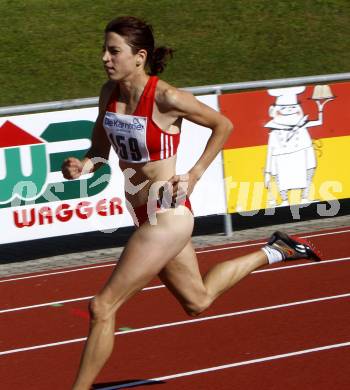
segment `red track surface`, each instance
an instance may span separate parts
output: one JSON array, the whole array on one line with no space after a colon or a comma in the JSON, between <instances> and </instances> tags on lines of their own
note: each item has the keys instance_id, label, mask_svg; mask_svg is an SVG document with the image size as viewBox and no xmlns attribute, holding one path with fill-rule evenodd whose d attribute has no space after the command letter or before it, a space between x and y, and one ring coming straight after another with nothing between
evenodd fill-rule
<instances>
[{"instance_id":1,"label":"red track surface","mask_svg":"<svg viewBox=\"0 0 350 390\"><path fill-rule=\"evenodd\" d=\"M118 314L116 347L112 357L96 381L106 389L119 388L126 381L143 381L154 378L161 378L160 382L153 382L153 388L197 390L214 389L264 390L279 389L322 390L350 388L349 368L350 364L350 252L350 229L344 229L310 234L311 240L323 251L325 259L322 263L298 261L263 269L250 275L218 300L206 313L195 319L187 317L165 288L152 288L144 290L124 306ZM95 295L113 269L109 263L100 267L88 267L42 274L0 279L0 387L5 389L68 390L73 380L88 327L87 305L89 296ZM260 247L253 242L237 244L199 250L198 258L203 271L218 261L233 258ZM160 282L154 281L150 287L158 287ZM131 328L129 332L118 331L124 327ZM135 388L150 388L151 384L147 387L141 384Z\"/></svg>"}]
</instances>

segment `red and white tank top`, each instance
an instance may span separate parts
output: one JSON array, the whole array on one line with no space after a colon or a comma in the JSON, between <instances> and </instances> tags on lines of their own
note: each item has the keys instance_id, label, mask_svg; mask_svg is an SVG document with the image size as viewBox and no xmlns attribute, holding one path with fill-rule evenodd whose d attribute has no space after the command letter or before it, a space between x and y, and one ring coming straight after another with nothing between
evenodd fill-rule
<instances>
[{"instance_id":1,"label":"red and white tank top","mask_svg":"<svg viewBox=\"0 0 350 390\"><path fill-rule=\"evenodd\" d=\"M108 137L119 158L119 159L133 163L143 163L151 161L166 159L176 154L180 138L180 134L169 134L159 128L152 118L156 86L158 81L157 76L151 76L148 81L140 98L135 112L131 115L117 113L117 95L113 94L107 106L103 122L104 127Z\"/></svg>"}]
</instances>

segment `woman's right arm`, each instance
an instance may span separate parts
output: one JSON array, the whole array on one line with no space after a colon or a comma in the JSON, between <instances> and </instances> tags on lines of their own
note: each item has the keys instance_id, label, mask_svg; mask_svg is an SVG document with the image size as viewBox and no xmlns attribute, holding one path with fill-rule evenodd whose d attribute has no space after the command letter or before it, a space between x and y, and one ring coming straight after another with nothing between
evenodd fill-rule
<instances>
[{"instance_id":1,"label":"woman's right arm","mask_svg":"<svg viewBox=\"0 0 350 390\"><path fill-rule=\"evenodd\" d=\"M83 174L94 172L108 159L111 145L108 139L105 131L103 127L103 121L106 107L110 98L110 97L115 85L108 81L102 88L99 101L99 113L93 129L91 142L91 146L82 160L72 157L65 159L62 165L62 173L65 178L71 180L79 178Z\"/></svg>"}]
</instances>

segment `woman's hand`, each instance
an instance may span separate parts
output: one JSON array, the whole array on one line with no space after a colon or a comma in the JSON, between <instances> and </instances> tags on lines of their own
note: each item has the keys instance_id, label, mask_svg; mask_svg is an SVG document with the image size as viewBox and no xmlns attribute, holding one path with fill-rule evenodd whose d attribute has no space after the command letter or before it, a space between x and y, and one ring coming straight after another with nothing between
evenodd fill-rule
<instances>
[{"instance_id":1,"label":"woman's hand","mask_svg":"<svg viewBox=\"0 0 350 390\"><path fill-rule=\"evenodd\" d=\"M73 157L68 157L70 158L65 159L61 167L62 173L65 179L72 180L79 178L82 174L83 170L84 167L83 162L78 159Z\"/></svg>"},{"instance_id":2,"label":"woman's hand","mask_svg":"<svg viewBox=\"0 0 350 390\"><path fill-rule=\"evenodd\" d=\"M190 196L198 180L198 179L194 174L189 172L189 173L181 175L175 175L161 188L160 193L160 199L163 206L168 207L173 207L183 202L186 198Z\"/></svg>"}]
</instances>

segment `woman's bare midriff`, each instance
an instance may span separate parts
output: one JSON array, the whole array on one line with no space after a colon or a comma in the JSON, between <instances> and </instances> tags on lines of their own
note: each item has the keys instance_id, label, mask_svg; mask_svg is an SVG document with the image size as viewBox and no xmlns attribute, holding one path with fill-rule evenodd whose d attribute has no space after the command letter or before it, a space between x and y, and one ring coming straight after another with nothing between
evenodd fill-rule
<instances>
[{"instance_id":1,"label":"woman's bare midriff","mask_svg":"<svg viewBox=\"0 0 350 390\"><path fill-rule=\"evenodd\" d=\"M134 208L146 204L151 199L157 199L160 187L161 187L170 179L175 175L176 161L176 156L174 156L163 160L153 161L143 164L127 163L129 162L120 161L119 165L124 175L125 189L125 194L126 198Z\"/></svg>"}]
</instances>

